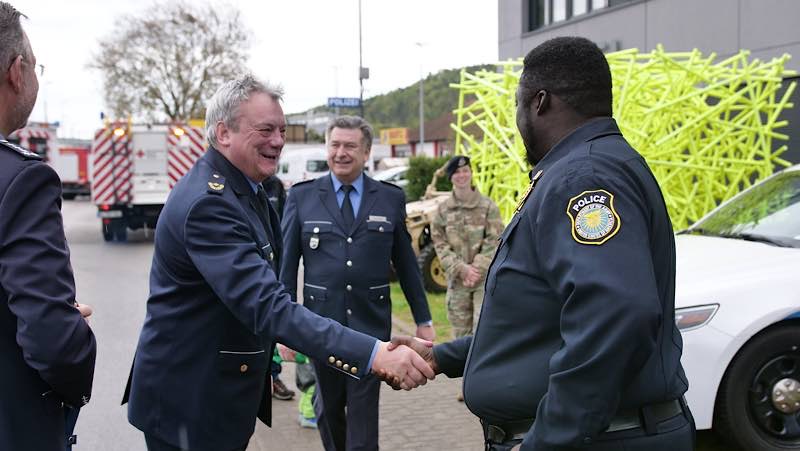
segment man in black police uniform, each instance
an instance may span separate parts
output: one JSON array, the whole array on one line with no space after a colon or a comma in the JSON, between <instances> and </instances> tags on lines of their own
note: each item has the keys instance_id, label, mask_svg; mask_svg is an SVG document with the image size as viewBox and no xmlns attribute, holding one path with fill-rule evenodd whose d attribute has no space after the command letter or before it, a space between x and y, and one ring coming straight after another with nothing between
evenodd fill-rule
<instances>
[{"instance_id":1,"label":"man in black police uniform","mask_svg":"<svg viewBox=\"0 0 800 451\"><path fill-rule=\"evenodd\" d=\"M659 188L644 159L624 140L612 116L611 76L606 59L594 43L582 38L557 38L541 44L526 56L517 95L517 123L533 168L531 186L503 234L488 275L482 313L474 336L429 348L410 342L433 363L434 369L451 377L464 376L464 398L471 411L482 419L488 449L557 450L693 450L694 423L682 397L688 386L680 361L682 341L674 322L675 245L670 220Z\"/></svg>"},{"instance_id":2,"label":"man in black police uniform","mask_svg":"<svg viewBox=\"0 0 800 451\"><path fill-rule=\"evenodd\" d=\"M371 126L360 117L343 116L332 120L327 129L326 140L330 173L315 180L294 184L290 191L282 224L285 246L281 279L295 299L299 258L303 256L304 272L303 298L305 306L319 314L382 340L387 340L391 331L390 262L394 263L395 269L417 325L417 336L430 340L435 337L421 276L405 225L405 198L403 190L392 184L378 182L362 173L369 156L373 137ZM378 415L380 381L371 375L365 382L357 383L314 360L318 383L315 402L319 430L325 450L378 450Z\"/></svg>"},{"instance_id":3,"label":"man in black police uniform","mask_svg":"<svg viewBox=\"0 0 800 451\"><path fill-rule=\"evenodd\" d=\"M398 354L386 351L387 344L322 317L293 302L277 278L281 240L278 218L259 182L274 174L283 145L286 125L280 102L281 92L248 76L223 84L210 101L206 117L206 132L210 147L173 189L158 220L147 310L125 398L130 397L129 422L144 432L148 450L245 450L254 429L256 417L270 425L269 382L267 370L276 341L283 342L355 378L365 378L373 370L386 369L405 378L405 389L419 385L434 374L424 361L406 347Z\"/></svg>"},{"instance_id":4,"label":"man in black police uniform","mask_svg":"<svg viewBox=\"0 0 800 451\"><path fill-rule=\"evenodd\" d=\"M37 62L20 22L20 12L6 2L0 2L0 97L0 450L65 450L77 413L77 408L87 403L91 395L96 349L95 337L83 317L88 317L92 310L86 305L76 306L74 281L61 215L61 183L53 169L42 162L40 156L7 142L6 137L12 132L25 126L35 103L38 91Z\"/></svg>"}]
</instances>

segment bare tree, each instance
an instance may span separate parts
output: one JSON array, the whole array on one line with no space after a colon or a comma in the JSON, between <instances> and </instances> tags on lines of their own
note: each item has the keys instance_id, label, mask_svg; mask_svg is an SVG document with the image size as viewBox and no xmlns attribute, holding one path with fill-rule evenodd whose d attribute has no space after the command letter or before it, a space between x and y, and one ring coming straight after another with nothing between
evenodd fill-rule
<instances>
[{"instance_id":1,"label":"bare tree","mask_svg":"<svg viewBox=\"0 0 800 451\"><path fill-rule=\"evenodd\" d=\"M100 50L88 66L102 71L105 103L117 119L130 116L152 120L184 120L204 117L205 102L221 83L246 71L245 63L250 42L250 35L241 22L240 12L232 6L217 7L177 1L166 4L153 5L139 16L124 16L115 21L115 31L100 42Z\"/></svg>"}]
</instances>

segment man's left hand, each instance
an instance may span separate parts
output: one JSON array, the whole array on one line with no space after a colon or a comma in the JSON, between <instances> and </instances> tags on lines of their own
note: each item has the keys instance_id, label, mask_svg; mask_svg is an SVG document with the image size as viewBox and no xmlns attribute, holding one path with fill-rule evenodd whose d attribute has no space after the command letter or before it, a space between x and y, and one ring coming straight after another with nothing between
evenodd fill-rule
<instances>
[{"instance_id":1,"label":"man's left hand","mask_svg":"<svg viewBox=\"0 0 800 451\"><path fill-rule=\"evenodd\" d=\"M416 330L415 336L417 337L431 342L435 340L436 334L433 325L419 325Z\"/></svg>"}]
</instances>

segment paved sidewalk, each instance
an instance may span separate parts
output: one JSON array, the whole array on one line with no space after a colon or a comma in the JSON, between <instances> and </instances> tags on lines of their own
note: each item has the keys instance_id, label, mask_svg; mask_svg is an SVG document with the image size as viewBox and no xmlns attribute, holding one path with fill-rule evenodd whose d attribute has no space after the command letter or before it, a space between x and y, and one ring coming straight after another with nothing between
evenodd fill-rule
<instances>
[{"instance_id":1,"label":"paved sidewalk","mask_svg":"<svg viewBox=\"0 0 800 451\"><path fill-rule=\"evenodd\" d=\"M393 390L387 386L382 387L380 407L380 448L387 451L402 450L446 450L463 451L483 449L482 435L478 421L456 397L460 387L460 379L449 379L445 376L440 375L425 386L409 392ZM291 401L273 400L273 427L269 428L257 421L256 430L247 451L318 451L323 450L317 430L300 428L297 422L298 411L296 398ZM294 390L294 364L284 364L281 380Z\"/></svg>"},{"instance_id":2,"label":"paved sidewalk","mask_svg":"<svg viewBox=\"0 0 800 451\"><path fill-rule=\"evenodd\" d=\"M467 451L483 449L482 432L477 418L471 414L464 404L455 400L460 389L461 379L451 379L439 374L436 379L417 389L410 391L395 391L384 384L381 389L380 410L380 448L385 451L404 450L440 450ZM297 404L298 393L293 401L273 400L273 427L269 428L257 421L256 430L247 451L318 451L323 450L317 430L300 428L297 422L298 413ZM294 390L294 363L283 364L281 379ZM395 330L411 330L409 325L395 322Z\"/></svg>"}]
</instances>

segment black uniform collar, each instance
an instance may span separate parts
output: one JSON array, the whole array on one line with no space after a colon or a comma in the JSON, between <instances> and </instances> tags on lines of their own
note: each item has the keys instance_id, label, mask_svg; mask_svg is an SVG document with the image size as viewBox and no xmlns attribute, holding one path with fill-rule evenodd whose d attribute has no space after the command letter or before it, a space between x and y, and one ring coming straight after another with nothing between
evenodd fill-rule
<instances>
[{"instance_id":1,"label":"black uniform collar","mask_svg":"<svg viewBox=\"0 0 800 451\"><path fill-rule=\"evenodd\" d=\"M550 150L535 167L532 173L536 172L540 169L550 166L565 156L570 149L581 143L590 141L603 136L612 135L622 135L614 119L610 117L602 117L589 120L575 129L564 137L554 146Z\"/></svg>"},{"instance_id":2,"label":"black uniform collar","mask_svg":"<svg viewBox=\"0 0 800 451\"><path fill-rule=\"evenodd\" d=\"M238 196L254 194L252 187L249 183L245 175L229 161L216 149L210 145L205 156L210 165L217 170L225 177L228 184Z\"/></svg>"}]
</instances>

